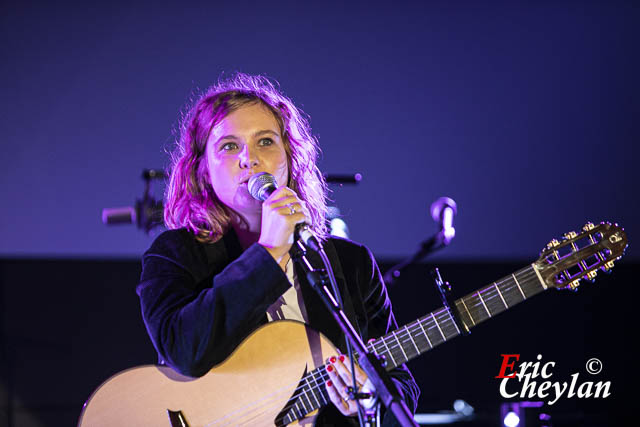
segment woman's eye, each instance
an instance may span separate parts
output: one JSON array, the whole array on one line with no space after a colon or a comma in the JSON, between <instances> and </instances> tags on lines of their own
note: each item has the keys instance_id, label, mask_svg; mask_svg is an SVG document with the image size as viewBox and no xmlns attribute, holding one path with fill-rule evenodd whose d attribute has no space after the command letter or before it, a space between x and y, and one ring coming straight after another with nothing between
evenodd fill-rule
<instances>
[{"instance_id":1,"label":"woman's eye","mask_svg":"<svg viewBox=\"0 0 640 427\"><path fill-rule=\"evenodd\" d=\"M237 148L237 144L232 142L227 142L229 143L224 143L220 148L221 151L229 151Z\"/></svg>"},{"instance_id":2,"label":"woman's eye","mask_svg":"<svg viewBox=\"0 0 640 427\"><path fill-rule=\"evenodd\" d=\"M271 145L275 142L270 138L264 138L259 141L259 145L266 146Z\"/></svg>"}]
</instances>

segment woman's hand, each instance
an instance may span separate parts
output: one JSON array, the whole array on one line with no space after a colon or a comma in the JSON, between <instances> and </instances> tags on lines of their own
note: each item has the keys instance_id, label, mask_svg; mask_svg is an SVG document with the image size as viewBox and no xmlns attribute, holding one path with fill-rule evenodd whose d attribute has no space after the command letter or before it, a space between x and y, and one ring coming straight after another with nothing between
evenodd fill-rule
<instances>
[{"instance_id":1,"label":"woman's hand","mask_svg":"<svg viewBox=\"0 0 640 427\"><path fill-rule=\"evenodd\" d=\"M331 401L342 414L346 416L353 416L357 414L357 406L356 401L349 398L347 387L353 387L353 381L351 371L351 362L345 355L330 358L326 367L330 379L326 384L326 388ZM371 393L375 392L373 385L364 372L356 363L355 368L356 382L358 386L358 392L365 393ZM376 402L376 398L369 398L360 402L365 409L370 409Z\"/></svg>"},{"instance_id":2,"label":"woman's hand","mask_svg":"<svg viewBox=\"0 0 640 427\"><path fill-rule=\"evenodd\" d=\"M287 187L280 187L269 196L262 204L262 216L260 237L258 243L266 248L269 253L273 256L278 263L281 263L287 254L293 243L293 235L296 224L303 222L310 223L310 218L305 203L299 199L295 192Z\"/></svg>"}]
</instances>

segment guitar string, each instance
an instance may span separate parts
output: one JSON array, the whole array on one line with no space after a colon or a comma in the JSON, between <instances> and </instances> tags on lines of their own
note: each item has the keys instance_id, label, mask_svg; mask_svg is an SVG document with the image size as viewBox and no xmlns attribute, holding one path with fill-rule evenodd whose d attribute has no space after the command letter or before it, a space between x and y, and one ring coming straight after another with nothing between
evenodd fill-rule
<instances>
[{"instance_id":1,"label":"guitar string","mask_svg":"<svg viewBox=\"0 0 640 427\"><path fill-rule=\"evenodd\" d=\"M291 408L297 404L298 398L305 397L312 407L310 411L306 408L306 405L303 400L302 404L305 411L311 412L317 408L307 394L312 391L315 402L321 403L316 394L316 390L321 390L321 396L326 403L326 399L322 392L321 387L325 385L328 375L324 372L326 365L320 368L317 368L306 375L307 382L311 384L309 377L312 379L314 384L310 386L303 385L295 389L300 391L291 396L289 405L285 405L283 412L287 413L291 411ZM392 341L386 344L390 354L393 350L402 346L400 339L405 343L412 342L410 337L412 332L419 335L415 332L419 330L418 322L422 322L427 331L438 327L437 322L443 323L451 321L453 323L449 310L445 308L434 314L435 320L427 315L423 321L418 320L408 324L394 331L396 337L398 342L397 344ZM488 285L484 290L478 291L482 296L486 303L499 297L499 293L493 285ZM524 282L536 274L531 268L529 271L519 271L521 281ZM506 287L502 287L502 292L506 293L512 290L515 290L516 286L512 285ZM272 397L278 397L282 392L277 391L263 398L262 400ZM503 285L507 280L511 280L508 276L495 282L498 285ZM258 407L237 415L246 415L259 409ZM207 425L220 421L233 414L228 414L224 417L213 421ZM379 341L377 340L370 343L376 353L379 353L374 344ZM245 406L256 405L261 401L254 401ZM474 307L480 307L483 303L477 302ZM288 389L295 383L282 387ZM468 296L473 297L474 293ZM454 337L459 335L455 333ZM237 411L244 408L239 408Z\"/></svg>"}]
</instances>

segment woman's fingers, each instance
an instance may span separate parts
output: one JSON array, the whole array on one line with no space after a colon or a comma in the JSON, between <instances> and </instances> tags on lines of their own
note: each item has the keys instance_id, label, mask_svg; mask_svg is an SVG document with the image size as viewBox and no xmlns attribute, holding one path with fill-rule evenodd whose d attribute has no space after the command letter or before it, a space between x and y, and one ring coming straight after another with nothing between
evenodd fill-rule
<instances>
[{"instance_id":1,"label":"woman's fingers","mask_svg":"<svg viewBox=\"0 0 640 427\"><path fill-rule=\"evenodd\" d=\"M349 407L348 403L344 400L338 391L338 389L333 381L334 380L328 380L326 386L327 392L331 401L342 414L347 416L350 415L349 411Z\"/></svg>"},{"instance_id":2,"label":"woman's fingers","mask_svg":"<svg viewBox=\"0 0 640 427\"><path fill-rule=\"evenodd\" d=\"M265 247L278 263L283 262L293 242L293 234L296 224L303 222L310 222L310 218L305 203L298 198L294 191L286 187L281 187L275 191L262 203L262 220L260 236L258 243Z\"/></svg>"},{"instance_id":3,"label":"woman's fingers","mask_svg":"<svg viewBox=\"0 0 640 427\"><path fill-rule=\"evenodd\" d=\"M335 362L332 363L336 369L337 372L345 384L352 386L353 382L351 372L351 364L350 359L343 355L337 357ZM355 375L358 386L362 386L367 379L366 375L357 364L354 364L355 370Z\"/></svg>"},{"instance_id":4,"label":"woman's fingers","mask_svg":"<svg viewBox=\"0 0 640 427\"><path fill-rule=\"evenodd\" d=\"M293 190L286 187L281 187L272 194L263 204L263 210L265 206L269 209L277 211L283 215L294 215L301 212L307 221L311 219L307 208L305 202L299 199Z\"/></svg>"},{"instance_id":5,"label":"woman's fingers","mask_svg":"<svg viewBox=\"0 0 640 427\"><path fill-rule=\"evenodd\" d=\"M340 356L335 356L330 358L326 369L329 376L329 380L326 386L330 399L343 415L354 415L357 410L357 405L355 401L350 399L348 388L353 386L353 381L351 373L351 362L345 355ZM373 391L373 387L366 374L362 371L358 365L355 365L355 374L358 391ZM374 400L368 398L369 402L364 401L365 407L369 407L373 406Z\"/></svg>"}]
</instances>

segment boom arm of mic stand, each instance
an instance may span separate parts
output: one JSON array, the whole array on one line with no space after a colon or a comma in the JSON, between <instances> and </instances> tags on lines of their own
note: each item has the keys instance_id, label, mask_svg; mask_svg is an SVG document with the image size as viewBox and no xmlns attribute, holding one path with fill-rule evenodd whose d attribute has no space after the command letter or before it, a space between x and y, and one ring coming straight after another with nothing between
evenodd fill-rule
<instances>
[{"instance_id":1,"label":"boom arm of mic stand","mask_svg":"<svg viewBox=\"0 0 640 427\"><path fill-rule=\"evenodd\" d=\"M412 415L394 383L382 364L381 360L374 354L368 352L365 345L344 313L339 307L331 292L327 286L328 278L325 270L314 270L304 257L304 250L294 250L292 256L297 265L305 272L308 280L312 287L318 294L331 313L338 326L343 332L355 350L360 365L374 386L378 396L387 409L391 410L400 424L404 427L418 427ZM294 246L300 247L298 243Z\"/></svg>"},{"instance_id":2,"label":"boom arm of mic stand","mask_svg":"<svg viewBox=\"0 0 640 427\"><path fill-rule=\"evenodd\" d=\"M389 285L393 285L394 281L400 276L402 271L408 267L416 263L431 253L445 246L444 243L444 230L441 230L422 243L419 251L412 256L397 264L386 272L383 277L385 284Z\"/></svg>"}]
</instances>

